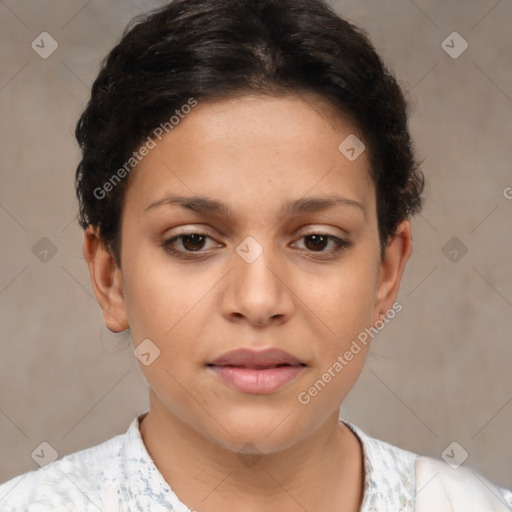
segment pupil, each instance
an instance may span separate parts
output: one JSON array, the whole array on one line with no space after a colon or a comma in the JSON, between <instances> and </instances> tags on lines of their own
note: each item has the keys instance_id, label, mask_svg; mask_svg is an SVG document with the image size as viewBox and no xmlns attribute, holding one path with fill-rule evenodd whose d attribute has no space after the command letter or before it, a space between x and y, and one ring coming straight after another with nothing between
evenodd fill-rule
<instances>
[{"instance_id":1,"label":"pupil","mask_svg":"<svg viewBox=\"0 0 512 512\"><path fill-rule=\"evenodd\" d=\"M204 244L204 237L203 235L195 234L184 236L182 241L183 245L187 250L194 251L201 249ZM198 244L201 246L199 247L198 247L194 244ZM190 242L192 243L187 243Z\"/></svg>"},{"instance_id":2,"label":"pupil","mask_svg":"<svg viewBox=\"0 0 512 512\"><path fill-rule=\"evenodd\" d=\"M327 237L326 237L322 235L311 235L307 237L306 238L306 247L309 249L321 249L325 248L327 240ZM308 242L312 242L311 247L309 246Z\"/></svg>"}]
</instances>

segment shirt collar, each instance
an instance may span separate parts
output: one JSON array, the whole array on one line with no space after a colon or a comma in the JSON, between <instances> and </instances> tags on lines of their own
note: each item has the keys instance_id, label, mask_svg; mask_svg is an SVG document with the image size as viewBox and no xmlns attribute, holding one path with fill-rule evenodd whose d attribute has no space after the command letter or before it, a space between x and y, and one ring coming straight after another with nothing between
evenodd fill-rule
<instances>
[{"instance_id":1,"label":"shirt collar","mask_svg":"<svg viewBox=\"0 0 512 512\"><path fill-rule=\"evenodd\" d=\"M414 512L416 488L415 465L417 455L384 442L370 437L357 427L349 422L343 421L354 433L360 441L363 449L364 465L364 493L360 512L392 511L399 512Z\"/></svg>"}]
</instances>

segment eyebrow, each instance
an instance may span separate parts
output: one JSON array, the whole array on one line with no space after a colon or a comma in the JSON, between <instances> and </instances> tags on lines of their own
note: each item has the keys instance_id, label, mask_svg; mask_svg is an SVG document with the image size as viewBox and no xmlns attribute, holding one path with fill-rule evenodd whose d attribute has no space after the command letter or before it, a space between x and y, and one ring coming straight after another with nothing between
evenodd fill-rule
<instances>
[{"instance_id":1,"label":"eyebrow","mask_svg":"<svg viewBox=\"0 0 512 512\"><path fill-rule=\"evenodd\" d=\"M279 217L292 216L307 213L322 211L338 206L346 206L355 207L360 210L366 219L366 210L363 204L355 200L337 195L330 195L323 197L301 198L301 199L289 201L282 206L278 214ZM197 196L188 197L171 195L163 198L152 203L145 208L143 212L165 205L177 205L181 207L198 213L219 215L227 217L234 217L233 213L228 205L212 198Z\"/></svg>"}]
</instances>

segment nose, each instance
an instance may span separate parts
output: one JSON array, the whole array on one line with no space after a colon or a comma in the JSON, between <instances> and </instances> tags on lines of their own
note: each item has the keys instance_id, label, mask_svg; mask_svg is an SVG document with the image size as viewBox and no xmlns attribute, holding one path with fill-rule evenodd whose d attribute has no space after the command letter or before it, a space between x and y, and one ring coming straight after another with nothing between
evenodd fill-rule
<instances>
[{"instance_id":1,"label":"nose","mask_svg":"<svg viewBox=\"0 0 512 512\"><path fill-rule=\"evenodd\" d=\"M284 261L280 261L279 256L268 247L264 248L260 241L261 253L255 260L244 257L243 252L233 254L233 267L226 277L222 298L222 315L231 322L245 322L253 326L261 327L269 325L277 325L285 322L292 316L294 309L293 294L289 274L286 270Z\"/></svg>"}]
</instances>

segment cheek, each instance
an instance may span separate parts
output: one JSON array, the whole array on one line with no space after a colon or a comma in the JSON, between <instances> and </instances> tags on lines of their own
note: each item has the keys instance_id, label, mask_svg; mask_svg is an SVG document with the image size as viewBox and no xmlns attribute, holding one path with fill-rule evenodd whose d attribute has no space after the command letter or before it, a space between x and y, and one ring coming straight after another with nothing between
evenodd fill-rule
<instances>
[{"instance_id":1,"label":"cheek","mask_svg":"<svg viewBox=\"0 0 512 512\"><path fill-rule=\"evenodd\" d=\"M196 308L214 284L215 280L206 272L197 275L192 266L180 268L165 263L165 256L155 255L153 251L140 251L127 258L123 276L124 282L126 308L132 334L135 344L140 337L153 337L162 341L170 337L185 324L189 324L196 313Z\"/></svg>"},{"instance_id":2,"label":"cheek","mask_svg":"<svg viewBox=\"0 0 512 512\"><path fill-rule=\"evenodd\" d=\"M311 312L311 316L318 319L317 323L322 335L330 340L330 342L346 343L348 338L357 334L362 330L370 325L372 321L378 272L376 266L364 261L364 257L355 254L343 262L334 272L330 271L328 276L316 277L308 275L298 276L295 282L294 291L307 307L301 307L305 313Z\"/></svg>"},{"instance_id":3,"label":"cheek","mask_svg":"<svg viewBox=\"0 0 512 512\"><path fill-rule=\"evenodd\" d=\"M151 265L144 265L144 257L133 258L126 264L126 268L125 299L131 334L135 348L144 340L149 339L158 347L159 355L151 364L140 366L150 386L178 417L180 409L186 404L190 407L189 400L179 384L193 381L199 360L198 355L201 341L198 317L203 314L206 301L202 300L212 286L207 276L197 282L186 271L180 271L153 261Z\"/></svg>"},{"instance_id":4,"label":"cheek","mask_svg":"<svg viewBox=\"0 0 512 512\"><path fill-rule=\"evenodd\" d=\"M363 266L359 269L355 265L349 270L340 272L321 287L304 288L309 292L308 302L315 305L315 312L321 320L315 322L322 330L318 331L316 355L317 364L295 398L300 407L306 407L313 416L322 416L326 410L332 410L340 405L353 386L360 374L365 362L370 345L364 337L365 330L371 325L374 301L373 296L375 285L375 273L368 267Z\"/></svg>"},{"instance_id":5,"label":"cheek","mask_svg":"<svg viewBox=\"0 0 512 512\"><path fill-rule=\"evenodd\" d=\"M306 384L301 390L303 394L297 397L299 404L310 407L318 414L341 403L356 381L364 365L370 344L365 337L365 330L372 325L376 283L378 278L378 267L371 258L365 257L365 253L354 252L339 266L338 271L330 274L329 279L315 279L303 283L301 292L320 320L315 322L319 327L317 342L317 365Z\"/></svg>"}]
</instances>

